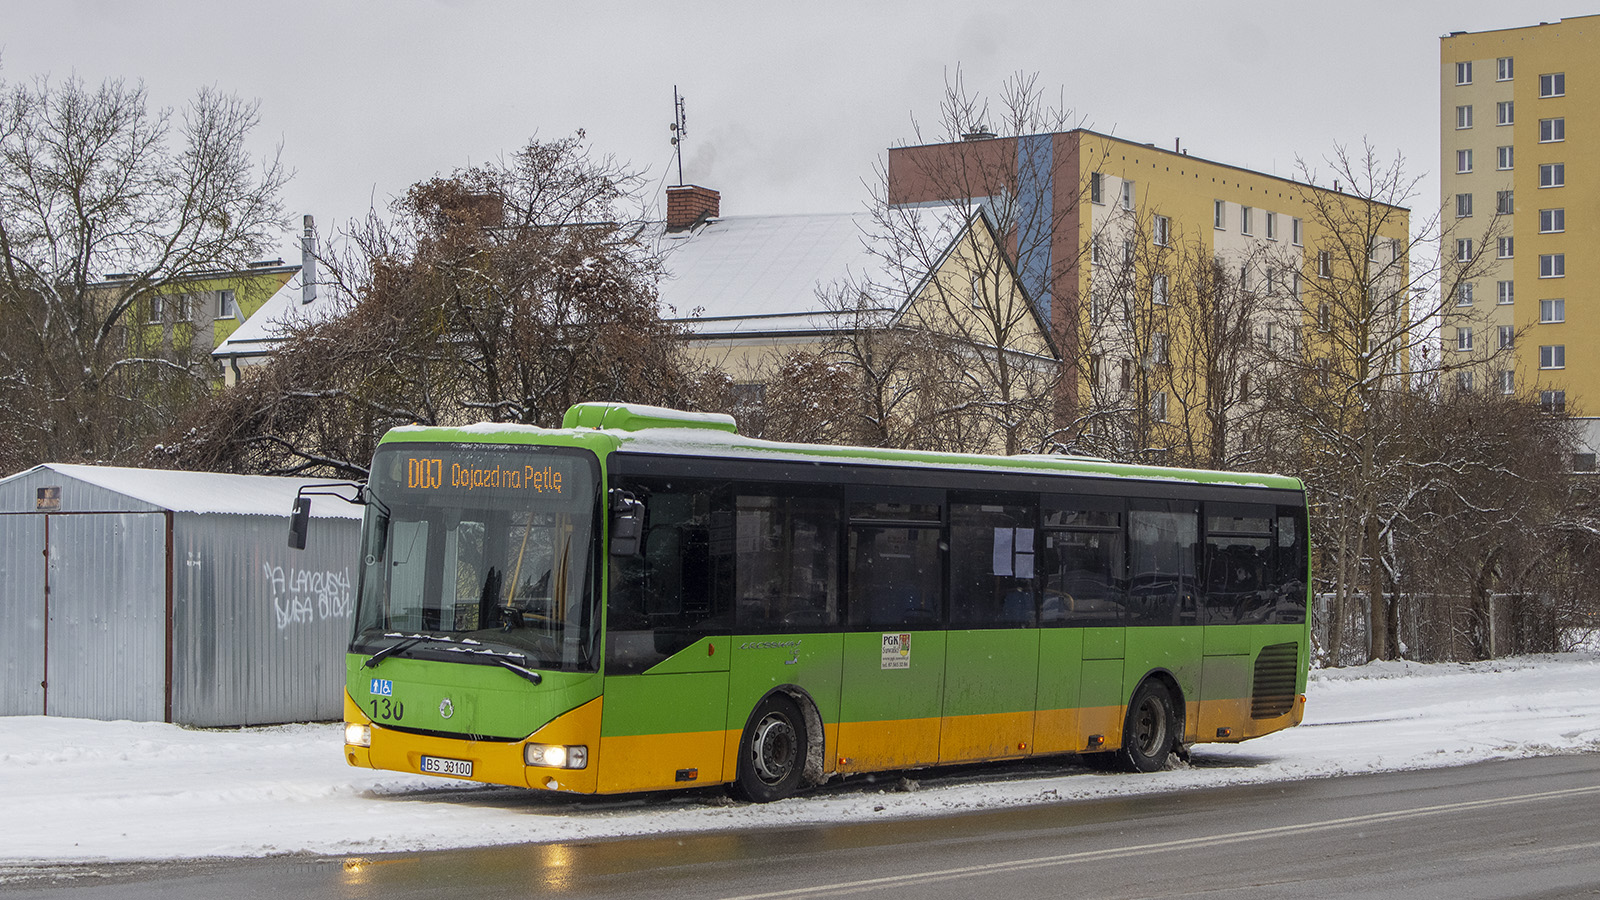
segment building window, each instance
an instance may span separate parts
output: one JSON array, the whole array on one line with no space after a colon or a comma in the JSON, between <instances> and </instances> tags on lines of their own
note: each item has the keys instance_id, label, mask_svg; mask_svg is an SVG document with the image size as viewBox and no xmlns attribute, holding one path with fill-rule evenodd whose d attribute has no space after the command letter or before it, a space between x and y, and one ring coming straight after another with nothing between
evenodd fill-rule
<instances>
[{"instance_id":1,"label":"building window","mask_svg":"<svg viewBox=\"0 0 1600 900\"><path fill-rule=\"evenodd\" d=\"M1514 154L1512 146L1508 145L1506 146L1501 146L1497 148L1497 166L1499 170L1512 170L1514 161Z\"/></svg>"},{"instance_id":2,"label":"building window","mask_svg":"<svg viewBox=\"0 0 1600 900\"><path fill-rule=\"evenodd\" d=\"M1219 200L1214 200L1214 228L1219 229L1226 229L1225 205L1225 201Z\"/></svg>"},{"instance_id":3,"label":"building window","mask_svg":"<svg viewBox=\"0 0 1600 900\"><path fill-rule=\"evenodd\" d=\"M1458 174L1465 174L1473 171L1473 151L1470 149L1461 149L1456 151L1457 155L1457 170Z\"/></svg>"},{"instance_id":4,"label":"building window","mask_svg":"<svg viewBox=\"0 0 1600 900\"><path fill-rule=\"evenodd\" d=\"M1126 180L1122 182L1121 199L1121 207L1125 210L1131 210L1135 209L1135 189L1134 182Z\"/></svg>"},{"instance_id":5,"label":"building window","mask_svg":"<svg viewBox=\"0 0 1600 900\"><path fill-rule=\"evenodd\" d=\"M1162 246L1167 246L1170 242L1171 223L1169 217L1158 215L1154 217L1154 240L1157 245Z\"/></svg>"},{"instance_id":6,"label":"building window","mask_svg":"<svg viewBox=\"0 0 1600 900\"><path fill-rule=\"evenodd\" d=\"M1497 192L1496 214L1501 215L1509 215L1513 214L1514 208L1514 192L1510 190L1506 190Z\"/></svg>"},{"instance_id":7,"label":"building window","mask_svg":"<svg viewBox=\"0 0 1600 900\"><path fill-rule=\"evenodd\" d=\"M1239 286L1241 290L1247 292L1251 290L1252 286L1249 266L1246 264L1241 266L1239 274Z\"/></svg>"},{"instance_id":8,"label":"building window","mask_svg":"<svg viewBox=\"0 0 1600 900\"><path fill-rule=\"evenodd\" d=\"M1123 391L1130 390L1132 386L1132 364L1131 360L1125 358L1120 361L1120 386Z\"/></svg>"},{"instance_id":9,"label":"building window","mask_svg":"<svg viewBox=\"0 0 1600 900\"><path fill-rule=\"evenodd\" d=\"M1473 332L1471 328L1465 327L1458 327L1456 337L1456 350L1464 352L1473 350Z\"/></svg>"},{"instance_id":10,"label":"building window","mask_svg":"<svg viewBox=\"0 0 1600 900\"><path fill-rule=\"evenodd\" d=\"M1499 380L1502 393L1509 395L1514 393L1514 374L1512 370L1501 370Z\"/></svg>"},{"instance_id":11,"label":"building window","mask_svg":"<svg viewBox=\"0 0 1600 900\"><path fill-rule=\"evenodd\" d=\"M1497 303L1500 305L1512 305L1514 302L1514 282L1507 280L1497 282Z\"/></svg>"},{"instance_id":12,"label":"building window","mask_svg":"<svg viewBox=\"0 0 1600 900\"><path fill-rule=\"evenodd\" d=\"M1265 213L1266 238L1270 240L1277 240L1278 236L1277 231L1277 214L1269 211Z\"/></svg>"},{"instance_id":13,"label":"building window","mask_svg":"<svg viewBox=\"0 0 1600 900\"><path fill-rule=\"evenodd\" d=\"M1457 385L1460 390L1470 392L1473 388L1473 380L1471 371L1457 371Z\"/></svg>"},{"instance_id":14,"label":"building window","mask_svg":"<svg viewBox=\"0 0 1600 900\"><path fill-rule=\"evenodd\" d=\"M1472 61L1465 61L1455 63L1456 73L1456 85L1468 85L1472 83Z\"/></svg>"},{"instance_id":15,"label":"building window","mask_svg":"<svg viewBox=\"0 0 1600 900\"><path fill-rule=\"evenodd\" d=\"M1564 125L1564 117L1555 117L1557 118L1541 119L1539 123L1540 142L1544 143L1564 141L1565 134Z\"/></svg>"},{"instance_id":16,"label":"building window","mask_svg":"<svg viewBox=\"0 0 1600 900\"><path fill-rule=\"evenodd\" d=\"M1553 73L1539 75L1539 97L1544 98L1565 96L1565 82L1564 73Z\"/></svg>"},{"instance_id":17,"label":"building window","mask_svg":"<svg viewBox=\"0 0 1600 900\"><path fill-rule=\"evenodd\" d=\"M1297 271L1291 275L1292 296L1297 300L1302 299L1302 275Z\"/></svg>"},{"instance_id":18,"label":"building window","mask_svg":"<svg viewBox=\"0 0 1600 900\"><path fill-rule=\"evenodd\" d=\"M1268 321L1270 322L1265 323L1263 340L1264 344L1264 350L1269 353L1275 349L1277 342L1277 323Z\"/></svg>"},{"instance_id":19,"label":"building window","mask_svg":"<svg viewBox=\"0 0 1600 900\"><path fill-rule=\"evenodd\" d=\"M1456 260L1462 262L1467 262L1472 260L1474 256L1473 239L1456 239Z\"/></svg>"},{"instance_id":20,"label":"building window","mask_svg":"<svg viewBox=\"0 0 1600 900\"><path fill-rule=\"evenodd\" d=\"M1473 207L1472 200L1472 194L1468 193L1458 193L1456 196L1456 214L1458 218L1471 217Z\"/></svg>"},{"instance_id":21,"label":"building window","mask_svg":"<svg viewBox=\"0 0 1600 900\"><path fill-rule=\"evenodd\" d=\"M1512 259L1514 249L1512 237L1502 237L1497 239L1497 255L1499 259Z\"/></svg>"},{"instance_id":22,"label":"building window","mask_svg":"<svg viewBox=\"0 0 1600 900\"><path fill-rule=\"evenodd\" d=\"M1294 246L1303 246L1303 224L1301 218L1291 218L1291 241Z\"/></svg>"},{"instance_id":23,"label":"building window","mask_svg":"<svg viewBox=\"0 0 1600 900\"><path fill-rule=\"evenodd\" d=\"M1564 299L1541 299L1540 304L1540 324L1564 323Z\"/></svg>"},{"instance_id":24,"label":"building window","mask_svg":"<svg viewBox=\"0 0 1600 900\"><path fill-rule=\"evenodd\" d=\"M1320 278L1331 278L1331 251L1322 250L1317 253L1317 273Z\"/></svg>"},{"instance_id":25,"label":"building window","mask_svg":"<svg viewBox=\"0 0 1600 900\"><path fill-rule=\"evenodd\" d=\"M1559 278L1564 277L1564 254L1542 254L1540 258L1540 278Z\"/></svg>"},{"instance_id":26,"label":"building window","mask_svg":"<svg viewBox=\"0 0 1600 900\"><path fill-rule=\"evenodd\" d=\"M1123 240L1123 262L1130 265L1134 263L1136 252L1135 243L1131 240Z\"/></svg>"},{"instance_id":27,"label":"building window","mask_svg":"<svg viewBox=\"0 0 1600 900\"><path fill-rule=\"evenodd\" d=\"M1497 59L1497 81L1510 81L1513 77L1513 57L1502 57Z\"/></svg>"},{"instance_id":28,"label":"building window","mask_svg":"<svg viewBox=\"0 0 1600 900\"><path fill-rule=\"evenodd\" d=\"M1458 285L1456 304L1458 306L1469 306L1473 304L1474 300L1474 282L1464 282Z\"/></svg>"},{"instance_id":29,"label":"building window","mask_svg":"<svg viewBox=\"0 0 1600 900\"><path fill-rule=\"evenodd\" d=\"M1158 391L1152 394L1150 400L1150 416L1153 422L1167 422L1167 397L1165 392Z\"/></svg>"},{"instance_id":30,"label":"building window","mask_svg":"<svg viewBox=\"0 0 1600 900\"><path fill-rule=\"evenodd\" d=\"M1456 107L1456 129L1463 130L1472 128L1473 122L1473 109L1471 105L1462 105Z\"/></svg>"},{"instance_id":31,"label":"building window","mask_svg":"<svg viewBox=\"0 0 1600 900\"><path fill-rule=\"evenodd\" d=\"M1498 349L1509 349L1513 348L1515 336L1515 327L1504 325L1498 327Z\"/></svg>"},{"instance_id":32,"label":"building window","mask_svg":"<svg viewBox=\"0 0 1600 900\"><path fill-rule=\"evenodd\" d=\"M1253 208L1244 205L1241 209L1240 223L1241 225L1241 233L1247 235L1253 234L1253 227L1252 220Z\"/></svg>"},{"instance_id":33,"label":"building window","mask_svg":"<svg viewBox=\"0 0 1600 900\"><path fill-rule=\"evenodd\" d=\"M1091 238L1090 252L1091 262L1092 266L1101 264L1103 260L1102 251L1102 239L1098 234Z\"/></svg>"},{"instance_id":34,"label":"building window","mask_svg":"<svg viewBox=\"0 0 1600 900\"><path fill-rule=\"evenodd\" d=\"M1565 226L1564 208L1555 208L1553 209L1542 209L1539 214L1540 228L1540 233L1557 233L1564 232Z\"/></svg>"},{"instance_id":35,"label":"building window","mask_svg":"<svg viewBox=\"0 0 1600 900\"><path fill-rule=\"evenodd\" d=\"M1502 126L1506 126L1514 124L1514 101L1501 101L1497 103L1497 125Z\"/></svg>"},{"instance_id":36,"label":"building window","mask_svg":"<svg viewBox=\"0 0 1600 900\"><path fill-rule=\"evenodd\" d=\"M1090 188L1091 202L1097 204L1103 204L1104 200L1103 195L1103 174L1099 172L1091 173Z\"/></svg>"},{"instance_id":37,"label":"building window","mask_svg":"<svg viewBox=\"0 0 1600 900\"><path fill-rule=\"evenodd\" d=\"M217 303L216 318L237 318L238 312L235 291L231 290L219 290L217 294Z\"/></svg>"},{"instance_id":38,"label":"building window","mask_svg":"<svg viewBox=\"0 0 1600 900\"><path fill-rule=\"evenodd\" d=\"M1157 305L1166 305L1169 301L1169 280L1167 274L1158 274L1152 277L1152 302Z\"/></svg>"},{"instance_id":39,"label":"building window","mask_svg":"<svg viewBox=\"0 0 1600 900\"><path fill-rule=\"evenodd\" d=\"M1329 330L1331 326L1331 309L1328 303L1323 302L1319 304L1317 312L1317 325L1320 330L1325 332Z\"/></svg>"},{"instance_id":40,"label":"building window","mask_svg":"<svg viewBox=\"0 0 1600 900\"><path fill-rule=\"evenodd\" d=\"M1551 188L1564 186L1564 164L1560 163L1544 164L1539 166L1541 188Z\"/></svg>"},{"instance_id":41,"label":"building window","mask_svg":"<svg viewBox=\"0 0 1600 900\"><path fill-rule=\"evenodd\" d=\"M151 295L149 303L149 315L147 321L150 324L160 324L163 320L163 301L161 295Z\"/></svg>"},{"instance_id":42,"label":"building window","mask_svg":"<svg viewBox=\"0 0 1600 900\"><path fill-rule=\"evenodd\" d=\"M1160 365L1168 363L1168 343L1166 333L1157 332L1151 335L1150 360L1152 364Z\"/></svg>"},{"instance_id":43,"label":"building window","mask_svg":"<svg viewBox=\"0 0 1600 900\"><path fill-rule=\"evenodd\" d=\"M1565 392L1560 390L1540 391L1540 405L1546 412L1555 413L1565 413Z\"/></svg>"},{"instance_id":44,"label":"building window","mask_svg":"<svg viewBox=\"0 0 1600 900\"><path fill-rule=\"evenodd\" d=\"M1540 369L1564 369L1565 365L1564 354L1564 345L1545 345L1539 347Z\"/></svg>"}]
</instances>

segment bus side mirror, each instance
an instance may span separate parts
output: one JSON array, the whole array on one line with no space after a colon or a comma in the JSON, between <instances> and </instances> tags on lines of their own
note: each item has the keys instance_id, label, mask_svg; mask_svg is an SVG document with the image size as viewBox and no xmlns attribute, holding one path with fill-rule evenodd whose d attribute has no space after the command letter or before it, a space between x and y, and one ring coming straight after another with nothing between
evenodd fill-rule
<instances>
[{"instance_id":1,"label":"bus side mirror","mask_svg":"<svg viewBox=\"0 0 1600 900\"><path fill-rule=\"evenodd\" d=\"M310 498L302 495L297 497L294 503L291 519L288 540L288 546L293 549L302 550L306 547L309 524L310 506Z\"/></svg>"},{"instance_id":2,"label":"bus side mirror","mask_svg":"<svg viewBox=\"0 0 1600 900\"><path fill-rule=\"evenodd\" d=\"M639 553L643 528L644 506L630 493L623 491L612 491L610 530L610 555L621 557L634 556Z\"/></svg>"}]
</instances>

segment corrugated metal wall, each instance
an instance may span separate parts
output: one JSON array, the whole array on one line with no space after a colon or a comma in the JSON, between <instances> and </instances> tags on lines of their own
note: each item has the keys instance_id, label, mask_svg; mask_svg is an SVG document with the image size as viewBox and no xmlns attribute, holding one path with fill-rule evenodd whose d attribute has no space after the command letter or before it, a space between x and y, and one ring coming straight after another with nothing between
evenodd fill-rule
<instances>
[{"instance_id":1,"label":"corrugated metal wall","mask_svg":"<svg viewBox=\"0 0 1600 900\"><path fill-rule=\"evenodd\" d=\"M54 715L111 720L163 721L166 707L166 515L162 513L98 513L49 515L49 619L46 713Z\"/></svg>"},{"instance_id":2,"label":"corrugated metal wall","mask_svg":"<svg viewBox=\"0 0 1600 900\"><path fill-rule=\"evenodd\" d=\"M294 551L286 546L287 520L255 516L177 514L175 521L175 628L174 721L203 726L336 719L341 716L345 654L353 623L359 520L312 519L306 550Z\"/></svg>"},{"instance_id":3,"label":"corrugated metal wall","mask_svg":"<svg viewBox=\"0 0 1600 900\"><path fill-rule=\"evenodd\" d=\"M45 600L43 590L45 571L45 516L27 515L0 515L0 715L40 715L44 713L45 643Z\"/></svg>"}]
</instances>

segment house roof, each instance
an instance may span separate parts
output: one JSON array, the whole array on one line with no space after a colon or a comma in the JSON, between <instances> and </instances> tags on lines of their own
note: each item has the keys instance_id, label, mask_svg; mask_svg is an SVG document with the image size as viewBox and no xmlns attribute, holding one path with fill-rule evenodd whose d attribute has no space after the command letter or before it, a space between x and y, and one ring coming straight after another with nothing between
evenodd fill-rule
<instances>
[{"instance_id":1,"label":"house roof","mask_svg":"<svg viewBox=\"0 0 1600 900\"><path fill-rule=\"evenodd\" d=\"M187 513L222 513L287 517L301 485L338 483L321 479L260 476L103 466L52 463L38 466L0 480L0 484L39 475L48 471L108 490L159 509ZM313 505L315 518L360 518L362 507L334 500Z\"/></svg>"},{"instance_id":2,"label":"house roof","mask_svg":"<svg viewBox=\"0 0 1600 900\"><path fill-rule=\"evenodd\" d=\"M288 331L297 326L323 320L342 313L346 308L334 292L323 287L312 302L304 303L299 267L294 267L295 273L247 319L212 351L213 358L249 358L270 355Z\"/></svg>"}]
</instances>

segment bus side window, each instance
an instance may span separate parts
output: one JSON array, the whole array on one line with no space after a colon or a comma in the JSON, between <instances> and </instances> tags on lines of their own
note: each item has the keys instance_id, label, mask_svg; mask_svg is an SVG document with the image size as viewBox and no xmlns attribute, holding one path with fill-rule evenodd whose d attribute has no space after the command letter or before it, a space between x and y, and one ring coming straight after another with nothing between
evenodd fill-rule
<instances>
[{"instance_id":1,"label":"bus side window","mask_svg":"<svg viewBox=\"0 0 1600 900\"><path fill-rule=\"evenodd\" d=\"M1036 623L1035 574L1035 534L1036 510L1028 506L972 503L952 503L950 537L951 594L950 627L997 628L1030 626Z\"/></svg>"},{"instance_id":2,"label":"bus side window","mask_svg":"<svg viewBox=\"0 0 1600 900\"><path fill-rule=\"evenodd\" d=\"M852 626L861 628L940 628L943 622L943 565L941 511L938 503L852 502L848 540L849 618Z\"/></svg>"},{"instance_id":3,"label":"bus side window","mask_svg":"<svg viewBox=\"0 0 1600 900\"><path fill-rule=\"evenodd\" d=\"M1301 624L1305 621L1307 588L1309 580L1307 534L1304 508L1281 505L1277 510L1276 533L1276 572L1273 580L1275 611L1272 621L1288 624Z\"/></svg>"},{"instance_id":4,"label":"bus side window","mask_svg":"<svg viewBox=\"0 0 1600 900\"><path fill-rule=\"evenodd\" d=\"M644 481L627 486L646 506L639 556L613 558L608 610L607 666L611 675L641 672L708 635L726 633L732 629L723 575L731 561L731 547L714 548L713 486L707 483L665 479Z\"/></svg>"},{"instance_id":5,"label":"bus side window","mask_svg":"<svg viewBox=\"0 0 1600 900\"><path fill-rule=\"evenodd\" d=\"M824 497L741 494L736 498L735 569L736 622L740 633L831 629L838 625L838 548L841 510L839 500Z\"/></svg>"},{"instance_id":6,"label":"bus side window","mask_svg":"<svg viewBox=\"0 0 1600 900\"><path fill-rule=\"evenodd\" d=\"M1272 536L1274 507L1256 504L1208 502L1206 509L1206 583L1205 620L1207 624L1251 624L1271 621L1275 604Z\"/></svg>"},{"instance_id":7,"label":"bus side window","mask_svg":"<svg viewBox=\"0 0 1600 900\"><path fill-rule=\"evenodd\" d=\"M1130 502L1129 520L1130 552L1129 625L1199 625L1197 565L1196 555L1199 538L1199 505L1192 501L1138 499Z\"/></svg>"}]
</instances>

